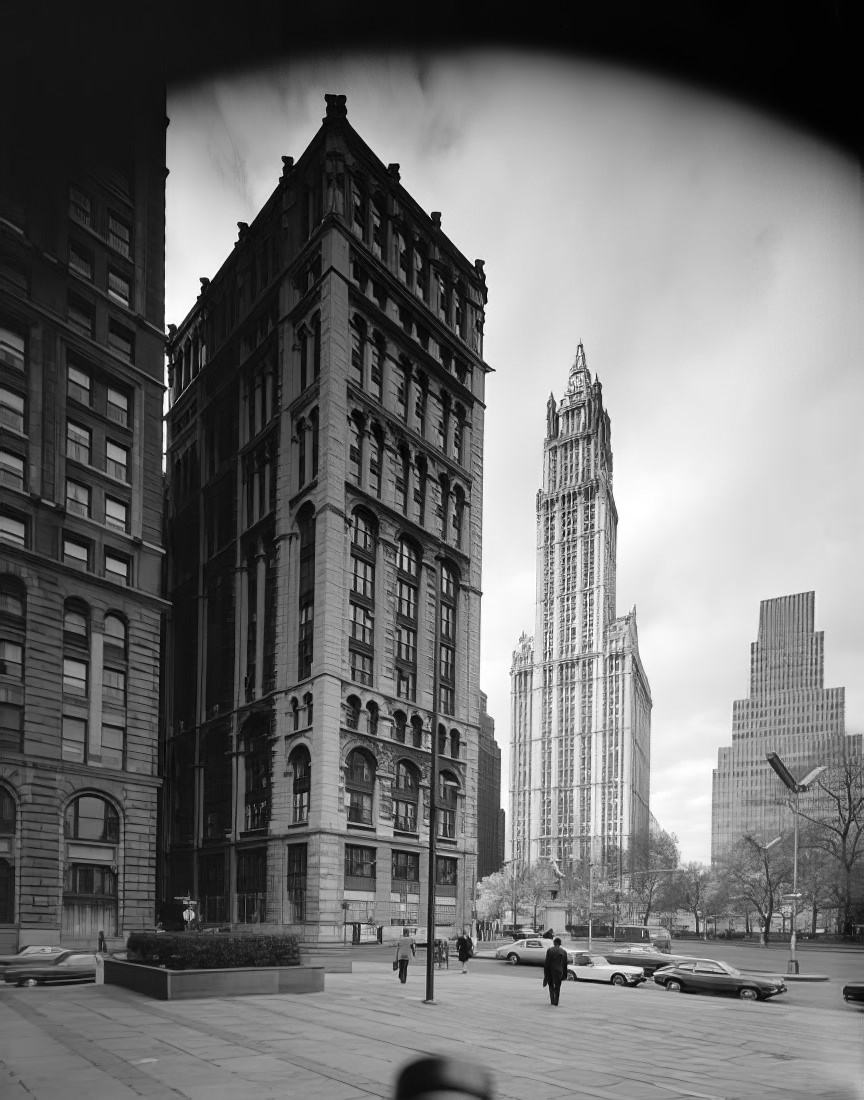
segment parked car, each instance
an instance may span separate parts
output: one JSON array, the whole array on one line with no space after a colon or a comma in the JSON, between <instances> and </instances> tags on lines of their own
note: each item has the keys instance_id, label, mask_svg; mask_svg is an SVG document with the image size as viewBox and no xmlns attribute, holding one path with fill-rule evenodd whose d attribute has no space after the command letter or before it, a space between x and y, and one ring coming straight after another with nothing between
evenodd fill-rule
<instances>
[{"instance_id":1,"label":"parked car","mask_svg":"<svg viewBox=\"0 0 864 1100\"><path fill-rule=\"evenodd\" d=\"M695 958L686 962L657 969L653 976L654 982L663 986L668 991L676 991L732 993L744 1000L764 1000L787 991L784 980L779 977L745 974L729 964L715 960Z\"/></svg>"},{"instance_id":2,"label":"parked car","mask_svg":"<svg viewBox=\"0 0 864 1100\"><path fill-rule=\"evenodd\" d=\"M843 988L843 997L845 1002L851 1002L864 1003L864 982L852 982L846 984Z\"/></svg>"},{"instance_id":3,"label":"parked car","mask_svg":"<svg viewBox=\"0 0 864 1100\"><path fill-rule=\"evenodd\" d=\"M0 955L0 967L29 962L31 959L52 957L61 953L66 950L58 945L47 946L31 945L21 948L16 954Z\"/></svg>"},{"instance_id":4,"label":"parked car","mask_svg":"<svg viewBox=\"0 0 864 1100\"><path fill-rule=\"evenodd\" d=\"M495 959L505 960L512 965L526 964L531 965L543 965L546 954L553 941L538 937L518 939L513 943L498 948L495 953Z\"/></svg>"},{"instance_id":5,"label":"parked car","mask_svg":"<svg viewBox=\"0 0 864 1100\"><path fill-rule=\"evenodd\" d=\"M67 950L53 957L37 958L30 962L6 967L2 974L4 982L21 986L42 984L48 982L83 981L95 981L96 971L96 954Z\"/></svg>"},{"instance_id":6,"label":"parked car","mask_svg":"<svg viewBox=\"0 0 864 1100\"><path fill-rule=\"evenodd\" d=\"M630 964L641 967L645 973L646 977L651 977L657 969L693 960L693 956L681 955L664 953L649 945L633 944L622 944L603 951L606 958L610 963Z\"/></svg>"},{"instance_id":7,"label":"parked car","mask_svg":"<svg viewBox=\"0 0 864 1100\"><path fill-rule=\"evenodd\" d=\"M613 963L603 956L574 951L568 951L567 981L592 981L606 983L618 986L631 986L636 987L647 979L643 969L637 966Z\"/></svg>"}]
</instances>

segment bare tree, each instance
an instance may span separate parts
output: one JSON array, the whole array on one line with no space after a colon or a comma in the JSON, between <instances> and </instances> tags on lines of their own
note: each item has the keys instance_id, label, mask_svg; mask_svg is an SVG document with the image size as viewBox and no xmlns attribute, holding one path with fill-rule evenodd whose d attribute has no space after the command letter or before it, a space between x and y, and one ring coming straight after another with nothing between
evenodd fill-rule
<instances>
[{"instance_id":1,"label":"bare tree","mask_svg":"<svg viewBox=\"0 0 864 1100\"><path fill-rule=\"evenodd\" d=\"M808 835L808 846L828 854L836 869L836 878L833 890L839 910L839 925L845 932L850 925L852 909L857 900L858 871L864 858L864 762L860 758L856 760L845 759L842 764L830 767L819 779L813 789L815 797L809 799L804 808L798 807L799 817L813 826Z\"/></svg>"},{"instance_id":2,"label":"bare tree","mask_svg":"<svg viewBox=\"0 0 864 1100\"><path fill-rule=\"evenodd\" d=\"M714 883L712 871L699 862L689 862L682 867L674 877L673 882L664 893L667 903L676 908L686 909L694 917L696 933L699 936L701 918L706 914Z\"/></svg>"},{"instance_id":3,"label":"bare tree","mask_svg":"<svg viewBox=\"0 0 864 1100\"><path fill-rule=\"evenodd\" d=\"M721 889L724 897L739 900L758 913L762 924L760 943L768 943L772 916L779 910L783 893L792 886L792 858L790 837L766 846L746 834L724 852L718 866L722 878Z\"/></svg>"},{"instance_id":4,"label":"bare tree","mask_svg":"<svg viewBox=\"0 0 864 1100\"><path fill-rule=\"evenodd\" d=\"M641 911L643 923L647 925L653 909L678 866L680 857L677 837L663 830L652 830L649 836L647 847L635 857L631 873L631 894Z\"/></svg>"}]
</instances>

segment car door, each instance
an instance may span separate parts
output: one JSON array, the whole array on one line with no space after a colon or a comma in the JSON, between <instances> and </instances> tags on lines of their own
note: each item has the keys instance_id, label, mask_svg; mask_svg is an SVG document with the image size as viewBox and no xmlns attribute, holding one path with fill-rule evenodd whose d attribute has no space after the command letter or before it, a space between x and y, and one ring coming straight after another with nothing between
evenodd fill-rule
<instances>
[{"instance_id":1,"label":"car door","mask_svg":"<svg viewBox=\"0 0 864 1100\"><path fill-rule=\"evenodd\" d=\"M578 981L594 981L601 980L596 974L594 965L591 957L586 954L579 954L568 964L570 968L574 970Z\"/></svg>"},{"instance_id":2,"label":"car door","mask_svg":"<svg viewBox=\"0 0 864 1100\"><path fill-rule=\"evenodd\" d=\"M46 979L60 981L89 976L91 971L95 978L96 960L95 954L85 953L74 953L66 957L56 966L46 973Z\"/></svg>"},{"instance_id":3,"label":"car door","mask_svg":"<svg viewBox=\"0 0 864 1100\"><path fill-rule=\"evenodd\" d=\"M706 991L727 991L735 987L733 980L719 964L706 960L698 960L694 966L692 979L694 988Z\"/></svg>"},{"instance_id":4,"label":"car door","mask_svg":"<svg viewBox=\"0 0 864 1100\"><path fill-rule=\"evenodd\" d=\"M524 957L523 961L534 964L543 965L550 944L539 938L531 938L525 940L525 947L521 953Z\"/></svg>"}]
</instances>

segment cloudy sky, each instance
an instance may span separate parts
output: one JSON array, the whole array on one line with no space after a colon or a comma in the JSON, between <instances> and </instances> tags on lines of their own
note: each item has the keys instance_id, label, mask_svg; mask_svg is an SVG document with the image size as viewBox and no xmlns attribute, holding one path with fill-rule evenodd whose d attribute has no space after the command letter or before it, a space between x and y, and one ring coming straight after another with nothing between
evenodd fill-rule
<instances>
[{"instance_id":1,"label":"cloudy sky","mask_svg":"<svg viewBox=\"0 0 864 1100\"><path fill-rule=\"evenodd\" d=\"M731 743L732 702L749 691L749 646L756 637L760 600L813 589L816 593L816 627L826 633L825 686L846 686L847 729L864 732L864 545L862 434L862 199L859 169L844 153L740 104L657 77L550 55L457 52L437 55L329 56L201 83L169 94L166 321L179 323L195 302L201 276L212 277L234 245L237 221L251 221L279 181L282 155L300 156L322 122L325 92L347 94L349 121L384 163L399 162L402 183L426 211L441 210L443 230L469 259L483 258L489 285L484 358L489 364L485 450L482 681L502 751L504 808L509 774L509 668L519 635L534 632L535 494L540 486L546 398L561 395L580 339L611 416L618 513L618 614L637 607L641 655L653 694L651 808L663 827L677 834L684 860L710 859L711 776L719 745Z\"/></svg>"}]
</instances>

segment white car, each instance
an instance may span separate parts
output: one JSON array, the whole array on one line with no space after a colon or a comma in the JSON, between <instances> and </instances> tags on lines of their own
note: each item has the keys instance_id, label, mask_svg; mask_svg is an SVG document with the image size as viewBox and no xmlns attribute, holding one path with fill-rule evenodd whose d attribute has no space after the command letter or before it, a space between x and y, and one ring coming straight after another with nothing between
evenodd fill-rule
<instances>
[{"instance_id":1,"label":"white car","mask_svg":"<svg viewBox=\"0 0 864 1100\"><path fill-rule=\"evenodd\" d=\"M507 944L497 949L495 953L495 959L505 960L512 965L526 964L531 965L543 965L547 952L552 945L552 941L536 937L518 939L511 944Z\"/></svg>"},{"instance_id":2,"label":"white car","mask_svg":"<svg viewBox=\"0 0 864 1100\"><path fill-rule=\"evenodd\" d=\"M646 980L643 969L636 966L615 963L611 963L603 956L574 951L568 951L567 981L592 981L621 986L637 986Z\"/></svg>"}]
</instances>

